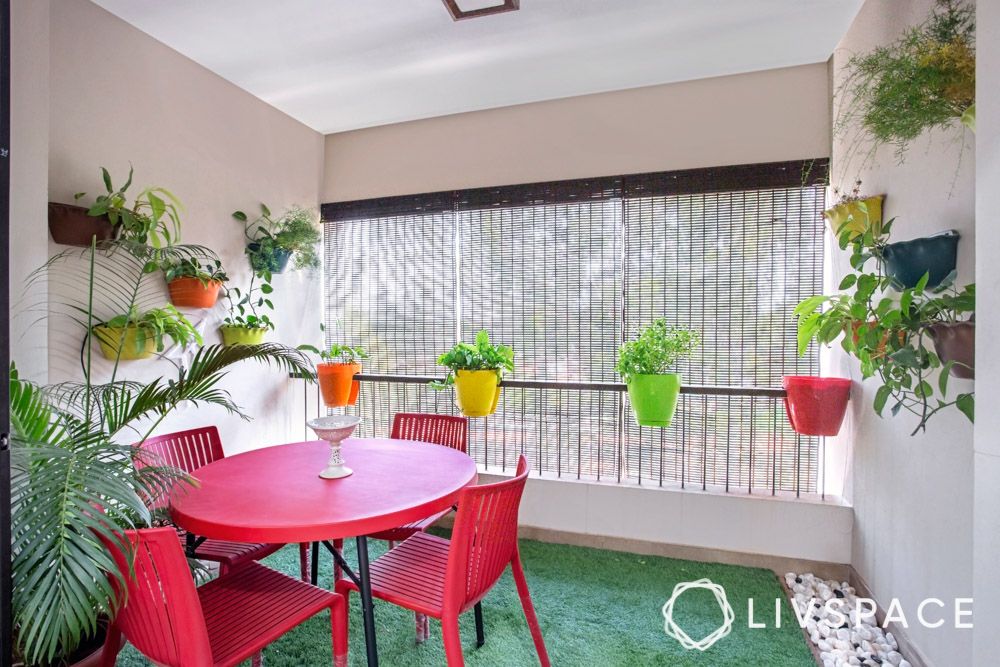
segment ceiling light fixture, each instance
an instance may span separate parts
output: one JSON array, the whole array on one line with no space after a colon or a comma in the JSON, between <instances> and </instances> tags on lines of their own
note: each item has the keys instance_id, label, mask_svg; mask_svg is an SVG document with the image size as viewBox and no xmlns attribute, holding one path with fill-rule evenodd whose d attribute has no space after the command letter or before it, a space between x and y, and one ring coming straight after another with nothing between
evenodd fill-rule
<instances>
[{"instance_id":1,"label":"ceiling light fixture","mask_svg":"<svg viewBox=\"0 0 1000 667\"><path fill-rule=\"evenodd\" d=\"M475 18L518 10L520 0L442 0L454 21Z\"/></svg>"}]
</instances>

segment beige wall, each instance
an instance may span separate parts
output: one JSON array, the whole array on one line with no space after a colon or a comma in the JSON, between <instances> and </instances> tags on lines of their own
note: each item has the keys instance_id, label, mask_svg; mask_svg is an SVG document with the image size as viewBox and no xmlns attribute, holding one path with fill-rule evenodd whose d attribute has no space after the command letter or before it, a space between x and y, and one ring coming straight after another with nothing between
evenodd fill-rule
<instances>
[{"instance_id":1,"label":"beige wall","mask_svg":"<svg viewBox=\"0 0 1000 667\"><path fill-rule=\"evenodd\" d=\"M853 488L848 495L855 508L853 565L882 603L898 597L906 610L913 610L924 597L948 599L972 595L972 530L973 426L955 409L933 417L925 434L909 437L917 421L909 415L878 417L871 408L877 381L866 382L852 397L848 428L841 432L854 439ZM918 138L901 166L889 148L879 152L873 164L865 166L858 160L849 161L850 136L835 139L832 157L833 185L849 186L854 178L862 178L865 193L887 193L885 215L897 218L893 228L895 240L915 238L951 228L960 230L959 282L975 281L974 136L960 130L949 134L937 132ZM834 54L834 84L838 86L844 62L854 53L862 53L894 39L906 26L922 21L933 7L933 0L900 3L895 0L868 0ZM972 632L951 628L927 629L913 622L908 633L932 665L972 665ZM832 290L850 268L845 253L832 250L828 289ZM828 371L860 379L858 364L833 353ZM969 391L972 381L954 380L950 391Z\"/></svg>"},{"instance_id":2,"label":"beige wall","mask_svg":"<svg viewBox=\"0 0 1000 667\"><path fill-rule=\"evenodd\" d=\"M322 201L339 201L452 189L643 172L829 156L829 91L827 66L818 64L564 99L468 113L328 135Z\"/></svg>"},{"instance_id":3,"label":"beige wall","mask_svg":"<svg viewBox=\"0 0 1000 667\"><path fill-rule=\"evenodd\" d=\"M977 5L977 59L976 217L985 221L977 237L976 277L979 303L977 318L977 401L980 407L975 428L975 464L974 581L975 608L978 622L974 637L974 664L981 665L995 663L1000 652L1000 633L996 632L996 619L1000 617L1000 570L997 566L997 555L1000 550L1000 411L990 408L1000 403L1000 338L995 333L1000 325L1000 264L996 260L996 252L1000 245L1000 227L995 223L1000 217L1000 124L1000 3L983 1Z\"/></svg>"},{"instance_id":4,"label":"beige wall","mask_svg":"<svg viewBox=\"0 0 1000 667\"><path fill-rule=\"evenodd\" d=\"M184 202L183 240L216 249L237 285L247 282L249 271L243 252L242 227L229 216L236 209L255 210L260 200L277 209L294 203L316 207L322 166L322 136L238 88L86 0L59 0L51 5L51 104L48 196L54 201L70 202L75 191L98 192L101 187L99 166L106 166L119 181L126 176L130 161L135 167L136 185L161 185L171 190ZM301 404L280 371L246 364L234 371L226 385L238 403L259 419L250 424L211 409L182 408L163 430L217 422L229 452L301 437ZM319 279L301 271L275 277L278 331L270 337L292 345L318 341L321 303ZM49 368L53 381L79 374L79 329L51 321ZM188 315L205 331L206 342L218 342L217 326L224 313L221 305L215 312L191 311ZM172 371L166 362L128 362L128 376L146 380ZM59 289L52 287L50 298L60 299ZM50 243L51 252L64 249Z\"/></svg>"},{"instance_id":5,"label":"beige wall","mask_svg":"<svg viewBox=\"0 0 1000 667\"><path fill-rule=\"evenodd\" d=\"M48 255L47 202L49 83L49 0L14 0L11 6L11 142L10 225L12 234L9 273L11 292L11 354L23 378L45 383L48 376L46 346L48 322L37 317L37 306L46 304L45 284L40 282L30 294L22 288L24 277L47 260Z\"/></svg>"}]
</instances>

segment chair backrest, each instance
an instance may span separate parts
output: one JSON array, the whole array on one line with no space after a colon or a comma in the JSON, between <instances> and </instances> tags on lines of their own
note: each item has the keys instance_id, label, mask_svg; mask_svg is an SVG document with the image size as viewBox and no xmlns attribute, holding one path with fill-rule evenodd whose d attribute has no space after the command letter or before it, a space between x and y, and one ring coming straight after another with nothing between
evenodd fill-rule
<instances>
[{"instance_id":1,"label":"chair backrest","mask_svg":"<svg viewBox=\"0 0 1000 667\"><path fill-rule=\"evenodd\" d=\"M123 591L118 578L110 577L117 600L123 602L114 621L128 641L156 664L180 667L201 667L213 665L212 653L201 605L190 571L173 527L127 531L124 536L134 550L131 567L126 556L117 545L104 540L121 573L126 577L127 585Z\"/></svg>"},{"instance_id":2,"label":"chair backrest","mask_svg":"<svg viewBox=\"0 0 1000 667\"><path fill-rule=\"evenodd\" d=\"M390 437L394 439L405 439L436 444L452 448L467 454L468 430L469 423L467 417L420 413L398 413L394 415Z\"/></svg>"},{"instance_id":3,"label":"chair backrest","mask_svg":"<svg viewBox=\"0 0 1000 667\"><path fill-rule=\"evenodd\" d=\"M454 522L447 566L444 596L444 605L458 613L478 602L495 584L515 555L517 548L518 509L529 471L527 459L523 455L519 458L515 477L501 482L462 489L457 500L458 510Z\"/></svg>"},{"instance_id":4,"label":"chair backrest","mask_svg":"<svg viewBox=\"0 0 1000 667\"><path fill-rule=\"evenodd\" d=\"M215 426L206 426L198 428L149 438L136 445L143 451L153 455L152 461L147 459L146 463L157 463L163 465L170 465L189 473L216 460L225 458L218 430Z\"/></svg>"}]
</instances>

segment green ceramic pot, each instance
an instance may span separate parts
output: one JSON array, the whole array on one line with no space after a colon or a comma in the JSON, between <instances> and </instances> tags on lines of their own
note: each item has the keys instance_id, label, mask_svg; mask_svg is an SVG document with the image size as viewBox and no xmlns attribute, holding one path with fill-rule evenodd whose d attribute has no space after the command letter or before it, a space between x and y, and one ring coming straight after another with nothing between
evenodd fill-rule
<instances>
[{"instance_id":1,"label":"green ceramic pot","mask_svg":"<svg viewBox=\"0 0 1000 667\"><path fill-rule=\"evenodd\" d=\"M888 244L882 250L882 259L886 273L893 279L893 285L899 289L913 288L925 273L929 273L928 287L935 287L956 268L959 233L953 229L933 236Z\"/></svg>"},{"instance_id":2,"label":"green ceramic pot","mask_svg":"<svg viewBox=\"0 0 1000 667\"><path fill-rule=\"evenodd\" d=\"M635 375L629 379L627 385L629 398L639 424L643 426L666 427L670 426L677 402L681 384L681 378L679 374L659 374L657 375Z\"/></svg>"},{"instance_id":3,"label":"green ceramic pot","mask_svg":"<svg viewBox=\"0 0 1000 667\"><path fill-rule=\"evenodd\" d=\"M267 332L267 328L250 328L227 325L222 325L220 329L224 345L228 346L235 345L254 345L262 343Z\"/></svg>"}]
</instances>

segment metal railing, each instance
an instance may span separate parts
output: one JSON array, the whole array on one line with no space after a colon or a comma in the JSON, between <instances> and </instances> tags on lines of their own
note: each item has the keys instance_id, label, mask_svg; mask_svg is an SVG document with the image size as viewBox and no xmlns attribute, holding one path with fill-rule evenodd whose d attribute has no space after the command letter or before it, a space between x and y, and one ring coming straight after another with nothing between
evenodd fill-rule
<instances>
[{"instance_id":1,"label":"metal railing","mask_svg":"<svg viewBox=\"0 0 1000 667\"><path fill-rule=\"evenodd\" d=\"M722 491L732 493L802 496L825 493L822 441L794 433L787 422L783 403L784 389L776 388L683 385L672 427L667 429L640 427L633 418L624 384L611 382L569 382L504 380L497 412L488 418L470 419L470 455L487 471L513 471L518 454L527 454L535 471L542 476L631 484ZM435 377L365 374L357 376L361 384L357 405L345 409L363 418L357 434L363 437L388 436L393 414L401 411L457 414L451 391L435 391L428 386ZM306 387L303 418L326 413L316 387Z\"/></svg>"}]
</instances>

